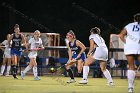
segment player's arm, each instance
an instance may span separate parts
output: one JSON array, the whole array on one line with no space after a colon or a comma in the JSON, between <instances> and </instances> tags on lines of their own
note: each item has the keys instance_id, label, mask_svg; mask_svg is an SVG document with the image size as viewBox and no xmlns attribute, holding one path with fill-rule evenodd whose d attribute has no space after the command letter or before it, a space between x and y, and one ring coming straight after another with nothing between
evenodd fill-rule
<instances>
[{"instance_id":1,"label":"player's arm","mask_svg":"<svg viewBox=\"0 0 140 93\"><path fill-rule=\"evenodd\" d=\"M122 29L120 34L119 35L120 38L125 44L126 42L125 36L127 35L127 32L125 28L123 29Z\"/></svg>"},{"instance_id":2,"label":"player's arm","mask_svg":"<svg viewBox=\"0 0 140 93\"><path fill-rule=\"evenodd\" d=\"M25 37L22 33L21 35L22 39L22 46L26 46L25 47L27 50L27 45Z\"/></svg>"},{"instance_id":3,"label":"player's arm","mask_svg":"<svg viewBox=\"0 0 140 93\"><path fill-rule=\"evenodd\" d=\"M89 50L87 56L91 55L92 52L95 47L94 40L91 39L89 40L90 44Z\"/></svg>"},{"instance_id":4,"label":"player's arm","mask_svg":"<svg viewBox=\"0 0 140 93\"><path fill-rule=\"evenodd\" d=\"M67 44L68 50L69 61L72 60L72 52L70 47L69 44Z\"/></svg>"},{"instance_id":5,"label":"player's arm","mask_svg":"<svg viewBox=\"0 0 140 93\"><path fill-rule=\"evenodd\" d=\"M45 49L43 45L44 44L40 44L39 48L38 49L38 50L42 50Z\"/></svg>"},{"instance_id":6,"label":"player's arm","mask_svg":"<svg viewBox=\"0 0 140 93\"><path fill-rule=\"evenodd\" d=\"M76 45L81 48L81 50L77 56L77 58L80 58L82 53L84 52L86 48L84 44L78 40L76 40Z\"/></svg>"},{"instance_id":7,"label":"player's arm","mask_svg":"<svg viewBox=\"0 0 140 93\"><path fill-rule=\"evenodd\" d=\"M1 50L4 51L4 48L0 47ZM1 44L0 42L0 46L3 46L2 42Z\"/></svg>"}]
</instances>

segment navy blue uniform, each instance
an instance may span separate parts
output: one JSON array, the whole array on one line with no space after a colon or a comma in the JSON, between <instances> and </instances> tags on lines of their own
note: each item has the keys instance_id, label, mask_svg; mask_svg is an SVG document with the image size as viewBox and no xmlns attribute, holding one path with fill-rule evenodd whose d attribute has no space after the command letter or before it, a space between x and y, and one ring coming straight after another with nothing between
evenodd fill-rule
<instances>
[{"instance_id":1,"label":"navy blue uniform","mask_svg":"<svg viewBox=\"0 0 140 93\"><path fill-rule=\"evenodd\" d=\"M11 54L11 55L15 55L20 56L22 55L22 53L21 51L18 50L22 50L21 45L22 41L22 37L20 33L18 37L15 36L15 32L13 35L12 41Z\"/></svg>"},{"instance_id":2,"label":"navy blue uniform","mask_svg":"<svg viewBox=\"0 0 140 93\"><path fill-rule=\"evenodd\" d=\"M73 45L70 41L69 44L70 49L71 47L72 54L72 58L76 58L81 50L80 47L79 48L76 44L76 40L75 38L74 43ZM79 59L77 60L82 59L82 61L85 61L86 57L85 52L82 53L80 58L77 58Z\"/></svg>"}]
</instances>

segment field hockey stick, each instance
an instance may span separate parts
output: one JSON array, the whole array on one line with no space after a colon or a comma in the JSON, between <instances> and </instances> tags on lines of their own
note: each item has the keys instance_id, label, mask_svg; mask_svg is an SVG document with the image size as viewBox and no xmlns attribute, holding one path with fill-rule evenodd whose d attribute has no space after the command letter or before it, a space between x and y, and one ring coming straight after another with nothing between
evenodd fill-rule
<instances>
[{"instance_id":1,"label":"field hockey stick","mask_svg":"<svg viewBox=\"0 0 140 93\"><path fill-rule=\"evenodd\" d=\"M140 64L136 71L137 74L140 68Z\"/></svg>"},{"instance_id":2,"label":"field hockey stick","mask_svg":"<svg viewBox=\"0 0 140 93\"><path fill-rule=\"evenodd\" d=\"M66 63L66 64L63 65L57 68L56 71L57 71L64 67L68 65L70 65L76 62L78 60L76 59L75 59L71 61Z\"/></svg>"},{"instance_id":3,"label":"field hockey stick","mask_svg":"<svg viewBox=\"0 0 140 93\"><path fill-rule=\"evenodd\" d=\"M27 51L37 51L45 49L43 48L35 48L31 49L28 49L18 50L22 52Z\"/></svg>"},{"instance_id":4,"label":"field hockey stick","mask_svg":"<svg viewBox=\"0 0 140 93\"><path fill-rule=\"evenodd\" d=\"M65 64L61 66L56 69L56 71L57 71L66 66L66 64Z\"/></svg>"}]
</instances>

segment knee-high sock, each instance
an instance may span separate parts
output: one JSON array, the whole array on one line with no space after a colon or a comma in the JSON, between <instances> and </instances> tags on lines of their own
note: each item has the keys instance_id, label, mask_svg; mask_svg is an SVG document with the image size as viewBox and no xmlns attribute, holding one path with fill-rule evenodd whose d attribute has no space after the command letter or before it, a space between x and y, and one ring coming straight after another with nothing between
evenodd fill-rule
<instances>
[{"instance_id":1,"label":"knee-high sock","mask_svg":"<svg viewBox=\"0 0 140 93\"><path fill-rule=\"evenodd\" d=\"M9 74L11 67L12 66L7 66L7 70L6 74L9 75Z\"/></svg>"},{"instance_id":2,"label":"knee-high sock","mask_svg":"<svg viewBox=\"0 0 140 93\"><path fill-rule=\"evenodd\" d=\"M17 70L16 69L16 65L13 65L13 75L16 75Z\"/></svg>"},{"instance_id":3,"label":"knee-high sock","mask_svg":"<svg viewBox=\"0 0 140 93\"><path fill-rule=\"evenodd\" d=\"M134 86L135 73L135 71L133 70L128 70L127 74L128 82L128 88L133 88Z\"/></svg>"},{"instance_id":4,"label":"knee-high sock","mask_svg":"<svg viewBox=\"0 0 140 93\"><path fill-rule=\"evenodd\" d=\"M16 66L16 73L18 73L18 66Z\"/></svg>"},{"instance_id":5,"label":"knee-high sock","mask_svg":"<svg viewBox=\"0 0 140 93\"><path fill-rule=\"evenodd\" d=\"M5 69L5 65L2 65L1 68L1 74L3 74Z\"/></svg>"},{"instance_id":6,"label":"knee-high sock","mask_svg":"<svg viewBox=\"0 0 140 93\"><path fill-rule=\"evenodd\" d=\"M31 69L29 65L28 65L23 72L26 74L30 69Z\"/></svg>"},{"instance_id":7,"label":"knee-high sock","mask_svg":"<svg viewBox=\"0 0 140 93\"><path fill-rule=\"evenodd\" d=\"M83 66L83 79L87 79L89 71L89 66Z\"/></svg>"},{"instance_id":8,"label":"knee-high sock","mask_svg":"<svg viewBox=\"0 0 140 93\"><path fill-rule=\"evenodd\" d=\"M72 69L68 69L67 71L71 79L74 79L74 77Z\"/></svg>"},{"instance_id":9,"label":"knee-high sock","mask_svg":"<svg viewBox=\"0 0 140 93\"><path fill-rule=\"evenodd\" d=\"M113 82L112 78L109 71L106 69L103 73L106 78L107 78L108 82Z\"/></svg>"},{"instance_id":10,"label":"knee-high sock","mask_svg":"<svg viewBox=\"0 0 140 93\"><path fill-rule=\"evenodd\" d=\"M38 76L37 69L38 68L34 66L33 69L34 77Z\"/></svg>"}]
</instances>

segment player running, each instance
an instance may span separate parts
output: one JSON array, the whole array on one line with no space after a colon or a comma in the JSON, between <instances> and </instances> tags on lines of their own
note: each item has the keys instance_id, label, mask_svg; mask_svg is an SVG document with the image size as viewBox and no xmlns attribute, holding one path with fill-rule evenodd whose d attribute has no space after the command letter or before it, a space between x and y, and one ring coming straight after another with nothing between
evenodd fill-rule
<instances>
[{"instance_id":1,"label":"player running","mask_svg":"<svg viewBox=\"0 0 140 93\"><path fill-rule=\"evenodd\" d=\"M44 49L41 38L40 37L40 31L38 30L37 29L34 33L33 39L32 37L28 42L27 46L28 46L30 51L29 52L28 57L30 58L30 62L28 66L26 67L24 71L21 71L21 78L24 79L25 74L32 68L33 68L34 80L40 80L39 76L38 78L37 68L37 64L36 59L37 55L37 51L40 50Z\"/></svg>"},{"instance_id":2,"label":"player running","mask_svg":"<svg viewBox=\"0 0 140 93\"><path fill-rule=\"evenodd\" d=\"M13 76L15 79L18 79L16 75L17 75L18 62L20 61L20 58L22 54L22 46L25 46L26 48L26 40L23 34L21 32L20 34L20 29L18 24L17 23L14 27L14 32L10 37L8 41L9 42L9 45L11 48L12 64L12 68ZM12 44L10 44L11 40L12 42Z\"/></svg>"}]
</instances>

